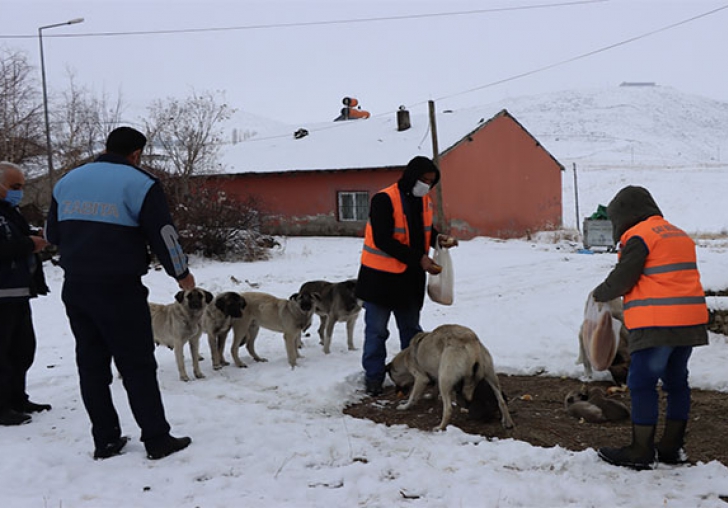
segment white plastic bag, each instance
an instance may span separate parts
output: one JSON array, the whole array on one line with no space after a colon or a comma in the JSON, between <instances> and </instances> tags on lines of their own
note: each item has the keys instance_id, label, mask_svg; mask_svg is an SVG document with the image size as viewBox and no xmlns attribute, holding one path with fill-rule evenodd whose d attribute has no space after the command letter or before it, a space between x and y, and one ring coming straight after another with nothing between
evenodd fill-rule
<instances>
[{"instance_id":1,"label":"white plastic bag","mask_svg":"<svg viewBox=\"0 0 728 508\"><path fill-rule=\"evenodd\" d=\"M429 274L428 278L427 291L428 295L432 301L444 305L452 305L454 301L454 275L452 259L448 249L441 247L437 244L433 258L435 262L442 267L442 271L438 275Z\"/></svg>"},{"instance_id":2,"label":"white plastic bag","mask_svg":"<svg viewBox=\"0 0 728 508\"><path fill-rule=\"evenodd\" d=\"M615 358L620 338L621 322L612 316L608 303L596 302L590 292L587 299L581 333L580 358L588 372L592 368L597 371L603 371L608 369Z\"/></svg>"}]
</instances>

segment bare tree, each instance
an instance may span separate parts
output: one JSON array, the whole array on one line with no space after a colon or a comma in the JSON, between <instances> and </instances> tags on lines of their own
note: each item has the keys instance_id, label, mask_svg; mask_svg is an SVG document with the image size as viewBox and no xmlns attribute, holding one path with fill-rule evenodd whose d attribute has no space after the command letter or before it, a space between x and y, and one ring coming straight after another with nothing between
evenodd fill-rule
<instances>
[{"instance_id":1,"label":"bare tree","mask_svg":"<svg viewBox=\"0 0 728 508\"><path fill-rule=\"evenodd\" d=\"M106 134L119 125L123 108L122 100L119 94L115 100L111 100L108 94L103 93L99 96L95 95L86 88L78 85L73 72L69 71L69 87L62 93L60 102L54 111L54 120L53 124L54 144L61 171L65 172L92 158L99 152Z\"/></svg>"},{"instance_id":2,"label":"bare tree","mask_svg":"<svg viewBox=\"0 0 728 508\"><path fill-rule=\"evenodd\" d=\"M32 170L32 161L45 153L44 135L42 115L42 102L38 93L39 87L32 75L32 69L24 53L7 48L0 48L0 160L6 160L23 165Z\"/></svg>"},{"instance_id":3,"label":"bare tree","mask_svg":"<svg viewBox=\"0 0 728 508\"><path fill-rule=\"evenodd\" d=\"M146 121L146 130L151 150L160 149L162 154L151 153L151 156L162 155L151 164L177 177L181 184L181 192L185 195L189 195L189 178L193 175L213 172L219 165L218 158L222 134L222 124L229 119L235 110L226 104L222 92L206 92L198 93L194 91L185 99L168 98L154 101L148 109L150 118Z\"/></svg>"}]
</instances>

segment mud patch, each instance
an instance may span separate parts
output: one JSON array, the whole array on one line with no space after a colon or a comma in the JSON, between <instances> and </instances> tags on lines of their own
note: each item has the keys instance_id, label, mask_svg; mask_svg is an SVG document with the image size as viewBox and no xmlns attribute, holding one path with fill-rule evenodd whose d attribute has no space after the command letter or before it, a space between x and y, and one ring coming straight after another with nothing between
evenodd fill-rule
<instances>
[{"instance_id":1,"label":"mud patch","mask_svg":"<svg viewBox=\"0 0 728 508\"><path fill-rule=\"evenodd\" d=\"M621 446L627 444L631 437L631 425L629 421L611 423L593 424L582 422L568 415L564 409L564 398L571 391L580 389L582 382L574 379L539 376L502 376L498 377L508 400L508 405L516 427L511 430L503 429L498 418L487 421L475 421L456 408L450 425L456 426L465 432L492 438L512 438L528 442L536 446L547 447L559 446L575 451L604 446ZM692 393L692 410L686 438L686 448L691 463L717 460L728 466L728 393L694 389ZM344 414L388 425L406 425L410 427L429 431L440 423L442 409L441 402L436 396L419 402L414 408L401 412L395 408L404 398L388 385L381 396L373 398L368 397L344 410ZM617 393L614 397L629 406L630 402L629 393ZM605 389L611 384L605 382L594 382L589 386L599 386ZM665 398L661 392L660 409L664 414ZM659 422L657 437L661 436L663 421Z\"/></svg>"}]
</instances>

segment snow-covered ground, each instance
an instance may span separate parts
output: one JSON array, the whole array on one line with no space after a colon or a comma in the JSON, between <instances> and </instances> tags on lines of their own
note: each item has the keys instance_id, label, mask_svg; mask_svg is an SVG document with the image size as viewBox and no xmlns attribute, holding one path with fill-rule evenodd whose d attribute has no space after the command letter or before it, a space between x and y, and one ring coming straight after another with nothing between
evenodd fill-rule
<instances>
[{"instance_id":1,"label":"snow-covered ground","mask_svg":"<svg viewBox=\"0 0 728 508\"><path fill-rule=\"evenodd\" d=\"M261 330L256 347L270 362L257 364L243 355L250 368L212 371L205 339L203 344L205 380L179 381L172 351L158 348L159 377L169 420L175 434L192 436L190 448L158 462L147 460L120 381L112 384L124 432L133 438L122 456L94 462L88 419L80 399L74 357L74 343L60 299L62 272L50 265L45 268L53 293L33 302L39 348L28 378L32 400L53 404L53 411L36 415L28 426L0 428L0 506L13 508L204 507L256 506L261 507L574 507L597 506L650 507L723 507L718 495L728 495L728 467L714 461L689 467L661 466L654 471L636 472L603 464L592 449L576 453L559 447L546 449L510 439L490 441L452 427L441 433L424 432L403 426L389 427L343 415L342 407L363 397L360 353L346 350L344 325L336 325L331 355L324 355L314 335L305 339L304 357L294 371L288 366L281 334ZM472 327L490 350L499 373L526 374L544 370L550 375L580 377L576 338L586 293L601 281L616 261L615 254L581 254L581 243L569 232L539 233L529 241L476 238L454 249L456 301L450 308L426 302L421 319L426 330L448 322ZM728 187L727 172L694 167L683 170L586 170L578 172L580 216L589 215L599 203L606 204L619 187L634 182L649 188L668 219L692 233L700 233L698 256L705 288L728 288L728 238L710 238L728 228L728 211L721 193ZM250 263L223 263L194 258L191 265L200 286L213 292L251 290L245 280L261 286L257 289L285 298L309 279L343 280L357 275L361 240L354 238L287 238L269 261ZM710 334L710 346L696 349L690 364L693 387L728 391L728 344L724 336ZM171 303L177 285L159 270L145 276L152 302ZM573 228L573 178L569 171L564 176L564 215L567 226ZM396 328L391 322L390 356L397 352ZM361 348L363 323L361 317L356 329L356 346Z\"/></svg>"}]
</instances>

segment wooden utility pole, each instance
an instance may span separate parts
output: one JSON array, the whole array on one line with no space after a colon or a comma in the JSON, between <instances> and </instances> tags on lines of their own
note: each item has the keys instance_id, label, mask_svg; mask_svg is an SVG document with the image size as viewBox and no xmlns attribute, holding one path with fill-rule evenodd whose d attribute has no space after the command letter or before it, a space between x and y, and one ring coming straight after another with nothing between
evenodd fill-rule
<instances>
[{"instance_id":1,"label":"wooden utility pole","mask_svg":"<svg viewBox=\"0 0 728 508\"><path fill-rule=\"evenodd\" d=\"M577 167L576 163L573 163L574 187L575 210L576 214L576 227L578 232L580 232L579 215L579 203L578 192L577 171Z\"/></svg>"},{"instance_id":2,"label":"wooden utility pole","mask_svg":"<svg viewBox=\"0 0 728 508\"><path fill-rule=\"evenodd\" d=\"M440 233L449 234L449 228L445 219L443 203L443 198L442 187L444 178L442 172L440 172L440 181L436 188L436 209L437 221L436 226ZM434 100L428 101L430 127L432 140L433 162L438 169L440 169L439 160L439 151Z\"/></svg>"}]
</instances>

